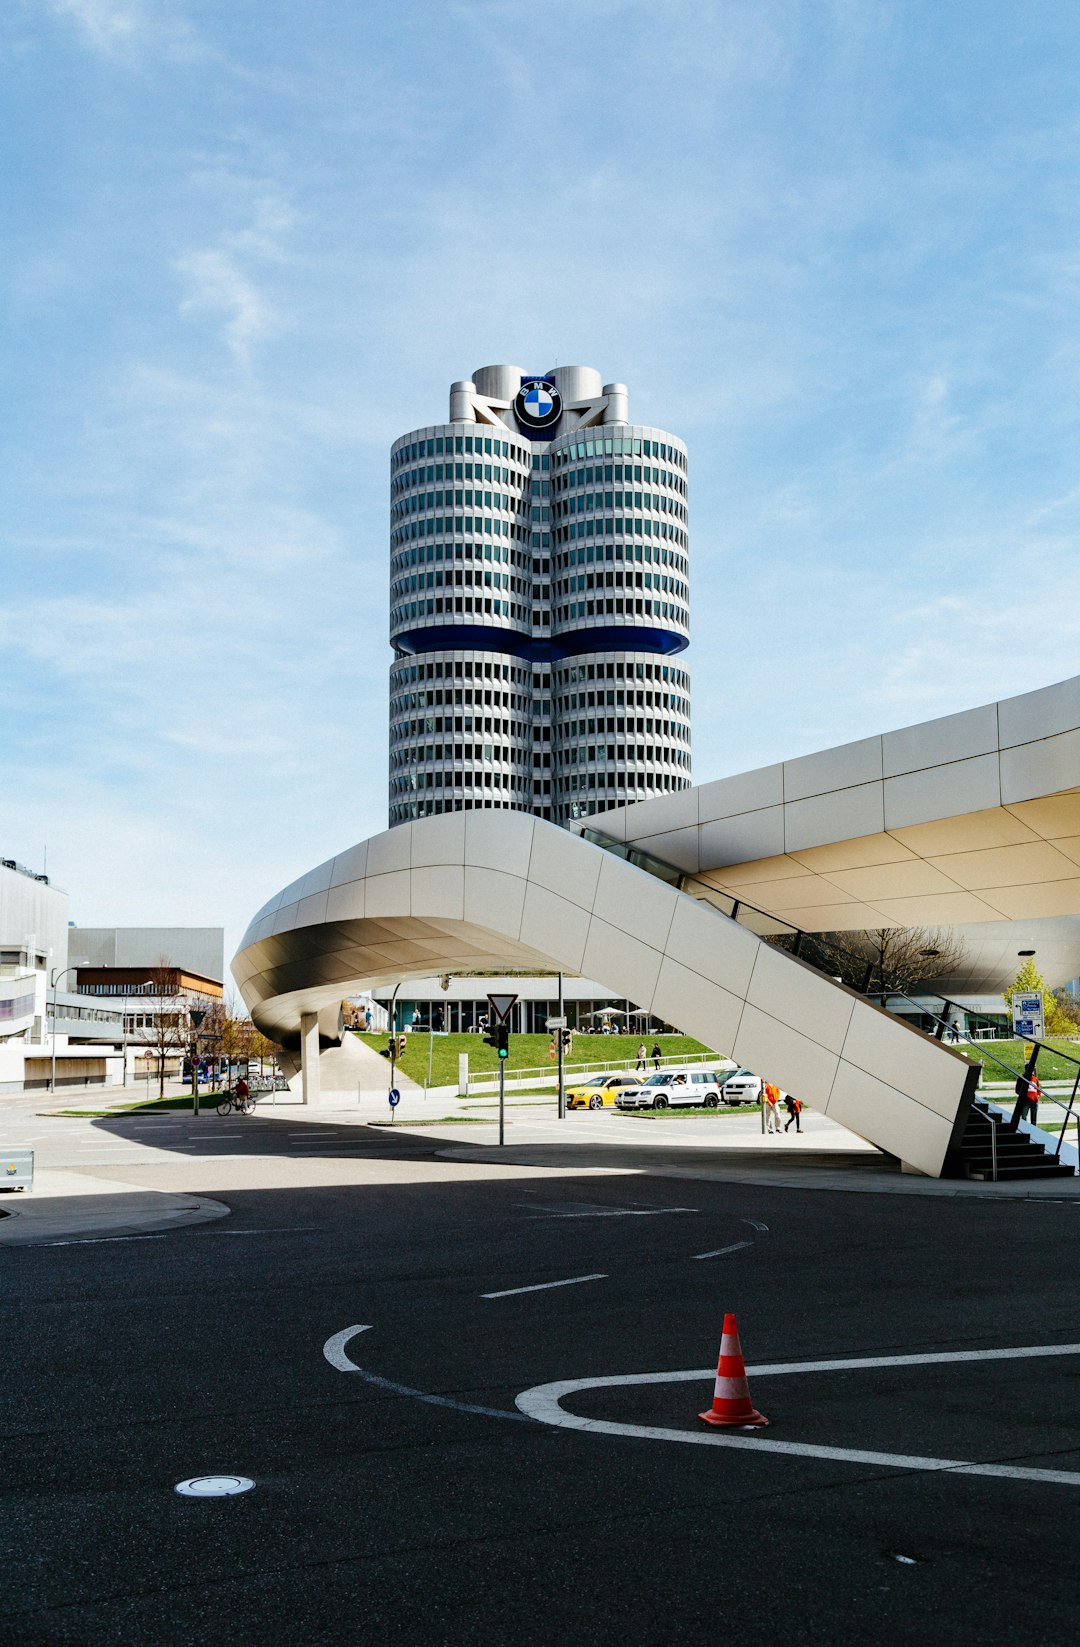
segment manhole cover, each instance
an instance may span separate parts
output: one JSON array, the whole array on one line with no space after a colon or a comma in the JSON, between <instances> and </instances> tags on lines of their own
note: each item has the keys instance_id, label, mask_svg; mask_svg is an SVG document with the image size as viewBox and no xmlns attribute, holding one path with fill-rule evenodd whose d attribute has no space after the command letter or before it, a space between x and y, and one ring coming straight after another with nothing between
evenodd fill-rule
<instances>
[{"instance_id":1,"label":"manhole cover","mask_svg":"<svg viewBox=\"0 0 1080 1647\"><path fill-rule=\"evenodd\" d=\"M206 1475L179 1482L174 1490L179 1494L185 1496L215 1498L243 1493L253 1488L255 1483L251 1479L236 1475Z\"/></svg>"}]
</instances>

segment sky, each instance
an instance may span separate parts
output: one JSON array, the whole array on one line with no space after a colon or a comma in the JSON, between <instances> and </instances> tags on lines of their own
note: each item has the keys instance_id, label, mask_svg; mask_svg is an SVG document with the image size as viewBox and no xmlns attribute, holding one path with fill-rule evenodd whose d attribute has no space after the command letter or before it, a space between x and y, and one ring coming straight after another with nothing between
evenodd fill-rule
<instances>
[{"instance_id":1,"label":"sky","mask_svg":"<svg viewBox=\"0 0 1080 1647\"><path fill-rule=\"evenodd\" d=\"M1052 0L624 0L398 0L391 6L298 0L9 0L1 16L0 339L0 855L50 871L80 924L224 924L230 954L254 910L287 880L386 824L389 445L409 428L446 420L448 384L488 362L587 364L629 386L631 420L671 429L689 444L694 778L700 782L1044 685L1076 673L1079 631L1080 11Z\"/></svg>"}]
</instances>

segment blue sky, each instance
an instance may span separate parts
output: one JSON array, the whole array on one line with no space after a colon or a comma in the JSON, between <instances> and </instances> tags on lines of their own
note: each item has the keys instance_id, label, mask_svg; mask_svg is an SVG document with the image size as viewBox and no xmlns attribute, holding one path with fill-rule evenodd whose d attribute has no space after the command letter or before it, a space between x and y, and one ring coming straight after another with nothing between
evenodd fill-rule
<instances>
[{"instance_id":1,"label":"blue sky","mask_svg":"<svg viewBox=\"0 0 1080 1647\"><path fill-rule=\"evenodd\" d=\"M225 923L231 943L269 892L316 861L385 825L388 445L407 428L445 418L449 382L490 361L585 363L630 386L632 418L674 429L690 446L695 776L698 781L1038 686L1076 672L1080 609L1078 418L1080 250L1080 11L1041 0L714 0L551 0L399 0L385 7L298 0L11 0L0 23L4 129L0 487L4 580L0 617L0 849L66 884L80 923Z\"/></svg>"}]
</instances>

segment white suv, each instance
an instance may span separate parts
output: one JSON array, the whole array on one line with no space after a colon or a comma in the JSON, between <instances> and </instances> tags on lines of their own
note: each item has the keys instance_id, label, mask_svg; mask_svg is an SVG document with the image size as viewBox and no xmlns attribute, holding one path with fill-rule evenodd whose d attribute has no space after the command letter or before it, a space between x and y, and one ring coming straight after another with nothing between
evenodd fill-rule
<instances>
[{"instance_id":1,"label":"white suv","mask_svg":"<svg viewBox=\"0 0 1080 1647\"><path fill-rule=\"evenodd\" d=\"M671 1107L694 1107L719 1108L726 1071L734 1066L718 1068L680 1068L660 1070L638 1086L631 1086L617 1091L615 1099L616 1107L621 1110L648 1109L661 1110Z\"/></svg>"},{"instance_id":2,"label":"white suv","mask_svg":"<svg viewBox=\"0 0 1080 1647\"><path fill-rule=\"evenodd\" d=\"M760 1100L762 1091L762 1082L760 1077L744 1067L739 1067L725 1080L723 1090L723 1102L735 1106L745 1103L754 1104Z\"/></svg>"}]
</instances>

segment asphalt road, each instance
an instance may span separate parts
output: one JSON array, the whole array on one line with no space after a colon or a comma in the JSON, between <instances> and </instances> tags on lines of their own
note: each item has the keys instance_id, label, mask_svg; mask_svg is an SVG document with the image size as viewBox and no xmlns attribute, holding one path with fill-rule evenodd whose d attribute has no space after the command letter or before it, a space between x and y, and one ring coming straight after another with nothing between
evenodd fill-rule
<instances>
[{"instance_id":1,"label":"asphalt road","mask_svg":"<svg viewBox=\"0 0 1080 1647\"><path fill-rule=\"evenodd\" d=\"M750 1365L1079 1343L1075 1206L820 1192L632 1175L494 1173L447 1180L445 1161L431 1180L221 1191L232 1217L165 1235L5 1251L1 1642L96 1644L399 1642L836 1642L1071 1643L1080 1621L1080 1355L767 1375L750 1389L772 1424L754 1439L1077 1473L1068 1484L649 1438L650 1428L703 1434L723 1312L736 1310ZM565 1399L568 1413L643 1428L612 1436L525 1419L515 1398L547 1382L699 1368L702 1379L586 1390ZM211 1471L252 1477L251 1492L212 1502L177 1497L175 1483ZM356 1147L424 1164L438 1144L382 1134ZM588 1275L598 1279L514 1293Z\"/></svg>"}]
</instances>

